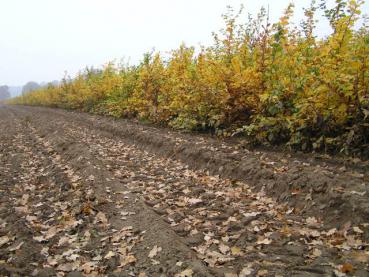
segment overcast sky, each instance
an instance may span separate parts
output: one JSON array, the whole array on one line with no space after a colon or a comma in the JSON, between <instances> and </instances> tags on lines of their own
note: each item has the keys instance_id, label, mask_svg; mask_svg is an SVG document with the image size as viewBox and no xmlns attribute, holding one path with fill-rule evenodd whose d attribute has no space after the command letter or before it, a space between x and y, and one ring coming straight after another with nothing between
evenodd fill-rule
<instances>
[{"instance_id":1,"label":"overcast sky","mask_svg":"<svg viewBox=\"0 0 369 277\"><path fill-rule=\"evenodd\" d=\"M31 80L39 82L61 79L66 71L73 76L79 70L88 65L100 66L108 61L125 57L130 59L131 63L136 63L141 58L143 53L153 48L160 51L165 52L177 47L182 41L189 45L210 44L212 40L211 33L222 27L221 15L228 4L238 8L242 2L248 11L254 13L263 5L269 5L271 18L277 20L289 2L285 0L139 0L131 1L111 0L0 0L0 84L21 85ZM302 7L309 5L310 0L295 0L296 10L296 22L302 18ZM329 31L325 25L319 32L323 34ZM365 12L369 11L369 6L367 2L363 8Z\"/></svg>"}]
</instances>

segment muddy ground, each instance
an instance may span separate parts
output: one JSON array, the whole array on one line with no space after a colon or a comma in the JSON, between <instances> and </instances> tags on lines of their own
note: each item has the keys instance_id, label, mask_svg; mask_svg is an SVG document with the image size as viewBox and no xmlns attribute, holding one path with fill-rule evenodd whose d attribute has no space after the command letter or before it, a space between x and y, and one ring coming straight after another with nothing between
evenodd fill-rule
<instances>
[{"instance_id":1,"label":"muddy ground","mask_svg":"<svg viewBox=\"0 0 369 277\"><path fill-rule=\"evenodd\" d=\"M224 141L206 136L186 134L122 120L54 109L16 106L0 106L0 276L251 276L369 276L369 168L367 162L343 160L316 155L309 155L253 150L244 147L242 141Z\"/></svg>"}]
</instances>

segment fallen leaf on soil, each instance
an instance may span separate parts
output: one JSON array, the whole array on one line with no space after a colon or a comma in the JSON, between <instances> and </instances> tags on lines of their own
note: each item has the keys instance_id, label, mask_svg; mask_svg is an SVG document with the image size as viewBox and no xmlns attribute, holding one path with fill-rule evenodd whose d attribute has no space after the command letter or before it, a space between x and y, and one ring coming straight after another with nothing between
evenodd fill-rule
<instances>
[{"instance_id":1,"label":"fallen leaf on soil","mask_svg":"<svg viewBox=\"0 0 369 277\"><path fill-rule=\"evenodd\" d=\"M104 257L104 259L109 259L115 256L115 253L113 251L109 251Z\"/></svg>"},{"instance_id":2,"label":"fallen leaf on soil","mask_svg":"<svg viewBox=\"0 0 369 277\"><path fill-rule=\"evenodd\" d=\"M239 275L239 277L244 277L249 276L253 273L253 269L250 267L246 267L242 269Z\"/></svg>"},{"instance_id":3,"label":"fallen leaf on soil","mask_svg":"<svg viewBox=\"0 0 369 277\"><path fill-rule=\"evenodd\" d=\"M272 240L267 238L260 237L257 241L257 244L261 245L259 244L267 245L271 244Z\"/></svg>"},{"instance_id":4,"label":"fallen leaf on soil","mask_svg":"<svg viewBox=\"0 0 369 277\"><path fill-rule=\"evenodd\" d=\"M97 264L96 262L88 262L84 264L83 264L79 269L83 271L84 273L88 274L92 272L95 268Z\"/></svg>"},{"instance_id":5,"label":"fallen leaf on soil","mask_svg":"<svg viewBox=\"0 0 369 277\"><path fill-rule=\"evenodd\" d=\"M361 234L364 233L359 227L355 226L354 228L353 226L353 230L356 234L357 233Z\"/></svg>"},{"instance_id":6,"label":"fallen leaf on soil","mask_svg":"<svg viewBox=\"0 0 369 277\"><path fill-rule=\"evenodd\" d=\"M240 248L236 247L232 247L231 250L232 255L241 255L242 252Z\"/></svg>"},{"instance_id":7,"label":"fallen leaf on soil","mask_svg":"<svg viewBox=\"0 0 369 277\"><path fill-rule=\"evenodd\" d=\"M27 207L25 206L21 206L23 207L16 207L14 208L16 212L21 213L28 213L29 211Z\"/></svg>"},{"instance_id":8,"label":"fallen leaf on soil","mask_svg":"<svg viewBox=\"0 0 369 277\"><path fill-rule=\"evenodd\" d=\"M219 245L219 249L222 254L225 254L230 251L230 247L222 243Z\"/></svg>"},{"instance_id":9,"label":"fallen leaf on soil","mask_svg":"<svg viewBox=\"0 0 369 277\"><path fill-rule=\"evenodd\" d=\"M337 229L335 228L331 229L326 233L327 236L331 236L337 232Z\"/></svg>"},{"instance_id":10,"label":"fallen leaf on soil","mask_svg":"<svg viewBox=\"0 0 369 277\"><path fill-rule=\"evenodd\" d=\"M54 257L48 257L47 259L47 263L52 266L54 266L58 264L58 260Z\"/></svg>"},{"instance_id":11,"label":"fallen leaf on soil","mask_svg":"<svg viewBox=\"0 0 369 277\"><path fill-rule=\"evenodd\" d=\"M44 236L36 236L32 238L34 239L34 240L38 242L43 242L47 241Z\"/></svg>"},{"instance_id":12,"label":"fallen leaf on soil","mask_svg":"<svg viewBox=\"0 0 369 277\"><path fill-rule=\"evenodd\" d=\"M123 267L129 264L134 263L138 260L132 255L127 255L129 256L120 256L120 263L119 267Z\"/></svg>"},{"instance_id":13,"label":"fallen leaf on soil","mask_svg":"<svg viewBox=\"0 0 369 277\"><path fill-rule=\"evenodd\" d=\"M177 277L192 277L193 275L193 270L191 269L187 269L185 270L180 273L175 276Z\"/></svg>"},{"instance_id":14,"label":"fallen leaf on soil","mask_svg":"<svg viewBox=\"0 0 369 277\"><path fill-rule=\"evenodd\" d=\"M267 276L268 272L268 270L263 269L265 270L260 270L257 272L257 276L261 276L259 277L263 276Z\"/></svg>"},{"instance_id":15,"label":"fallen leaf on soil","mask_svg":"<svg viewBox=\"0 0 369 277\"><path fill-rule=\"evenodd\" d=\"M57 267L57 270L67 272L69 272L74 270L79 267L77 266L73 263L65 263L67 264L62 264Z\"/></svg>"},{"instance_id":16,"label":"fallen leaf on soil","mask_svg":"<svg viewBox=\"0 0 369 277\"><path fill-rule=\"evenodd\" d=\"M348 273L352 272L354 268L353 267L351 264L347 263L343 264L340 268L340 271L344 273Z\"/></svg>"},{"instance_id":17,"label":"fallen leaf on soil","mask_svg":"<svg viewBox=\"0 0 369 277\"><path fill-rule=\"evenodd\" d=\"M71 261L75 261L81 256L77 254L72 254L68 256L67 255L66 260Z\"/></svg>"},{"instance_id":18,"label":"fallen leaf on soil","mask_svg":"<svg viewBox=\"0 0 369 277\"><path fill-rule=\"evenodd\" d=\"M9 247L9 251L16 251L20 249L24 243L25 242L20 242L19 244L10 248Z\"/></svg>"},{"instance_id":19,"label":"fallen leaf on soil","mask_svg":"<svg viewBox=\"0 0 369 277\"><path fill-rule=\"evenodd\" d=\"M60 230L55 226L54 226L49 229L48 230L45 235L45 240L48 240L54 237Z\"/></svg>"},{"instance_id":20,"label":"fallen leaf on soil","mask_svg":"<svg viewBox=\"0 0 369 277\"><path fill-rule=\"evenodd\" d=\"M202 202L202 200L197 198L192 198L188 200L188 202L190 205L194 205Z\"/></svg>"},{"instance_id":21,"label":"fallen leaf on soil","mask_svg":"<svg viewBox=\"0 0 369 277\"><path fill-rule=\"evenodd\" d=\"M148 257L151 258L155 257L162 249L162 248L157 246L156 244L151 251L149 253Z\"/></svg>"},{"instance_id":22,"label":"fallen leaf on soil","mask_svg":"<svg viewBox=\"0 0 369 277\"><path fill-rule=\"evenodd\" d=\"M244 213L242 214L246 217L254 217L260 214L260 212L250 212L248 213Z\"/></svg>"},{"instance_id":23,"label":"fallen leaf on soil","mask_svg":"<svg viewBox=\"0 0 369 277\"><path fill-rule=\"evenodd\" d=\"M306 220L307 225L311 226L315 226L319 225L317 219L314 217L308 217Z\"/></svg>"},{"instance_id":24,"label":"fallen leaf on soil","mask_svg":"<svg viewBox=\"0 0 369 277\"><path fill-rule=\"evenodd\" d=\"M227 262L234 260L234 258L227 256L215 251L207 251L207 257L205 260L209 265L210 267L214 267L217 265L222 265Z\"/></svg>"},{"instance_id":25,"label":"fallen leaf on soil","mask_svg":"<svg viewBox=\"0 0 369 277\"><path fill-rule=\"evenodd\" d=\"M238 274L232 273L225 273L225 275L223 276L228 277L238 277Z\"/></svg>"},{"instance_id":26,"label":"fallen leaf on soil","mask_svg":"<svg viewBox=\"0 0 369 277\"><path fill-rule=\"evenodd\" d=\"M19 203L23 206L26 205L29 199L29 194L24 194L21 199Z\"/></svg>"},{"instance_id":27,"label":"fallen leaf on soil","mask_svg":"<svg viewBox=\"0 0 369 277\"><path fill-rule=\"evenodd\" d=\"M10 238L7 236L4 236L0 237L0 247L1 247L6 244L10 241Z\"/></svg>"},{"instance_id":28,"label":"fallen leaf on soil","mask_svg":"<svg viewBox=\"0 0 369 277\"><path fill-rule=\"evenodd\" d=\"M159 265L160 263L160 261L153 259L151 259L151 264L154 265Z\"/></svg>"},{"instance_id":29,"label":"fallen leaf on soil","mask_svg":"<svg viewBox=\"0 0 369 277\"><path fill-rule=\"evenodd\" d=\"M369 251L364 252L360 251L359 251L352 253L352 257L358 262L365 263L369 263Z\"/></svg>"},{"instance_id":30,"label":"fallen leaf on soil","mask_svg":"<svg viewBox=\"0 0 369 277\"><path fill-rule=\"evenodd\" d=\"M305 228L304 228L300 230L299 229L299 233L304 236L311 237L318 237L320 236L320 232L316 230L312 230Z\"/></svg>"},{"instance_id":31,"label":"fallen leaf on soil","mask_svg":"<svg viewBox=\"0 0 369 277\"><path fill-rule=\"evenodd\" d=\"M315 248L312 253L312 254L314 257L318 257L321 256L322 253L319 249Z\"/></svg>"},{"instance_id":32,"label":"fallen leaf on soil","mask_svg":"<svg viewBox=\"0 0 369 277\"><path fill-rule=\"evenodd\" d=\"M49 247L45 247L41 249L40 254L46 256L48 256L50 254L48 253Z\"/></svg>"},{"instance_id":33,"label":"fallen leaf on soil","mask_svg":"<svg viewBox=\"0 0 369 277\"><path fill-rule=\"evenodd\" d=\"M26 218L27 221L31 223L34 221L37 221L37 217L35 216L27 215Z\"/></svg>"},{"instance_id":34,"label":"fallen leaf on soil","mask_svg":"<svg viewBox=\"0 0 369 277\"><path fill-rule=\"evenodd\" d=\"M100 212L98 212L96 216L96 218L97 222L101 222L103 225L107 225L108 221L106 215L104 213Z\"/></svg>"},{"instance_id":35,"label":"fallen leaf on soil","mask_svg":"<svg viewBox=\"0 0 369 277\"><path fill-rule=\"evenodd\" d=\"M65 237L61 237L59 240L58 245L59 247L64 245L68 244L70 239L68 237L64 236Z\"/></svg>"}]
</instances>

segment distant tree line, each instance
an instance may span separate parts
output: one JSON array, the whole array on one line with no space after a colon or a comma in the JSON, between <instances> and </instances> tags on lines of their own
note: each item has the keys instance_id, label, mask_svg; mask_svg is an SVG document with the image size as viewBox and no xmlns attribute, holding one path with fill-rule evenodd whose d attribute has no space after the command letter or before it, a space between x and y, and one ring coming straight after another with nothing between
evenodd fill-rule
<instances>
[{"instance_id":1,"label":"distant tree line","mask_svg":"<svg viewBox=\"0 0 369 277\"><path fill-rule=\"evenodd\" d=\"M29 82L28 82L23 86L22 91L22 95L24 95L28 93L36 90L40 88L41 88L40 84L36 83L38 82L31 81Z\"/></svg>"},{"instance_id":2,"label":"distant tree line","mask_svg":"<svg viewBox=\"0 0 369 277\"><path fill-rule=\"evenodd\" d=\"M50 86L57 86L59 83L59 81L54 81L46 83L47 82L38 83L33 81L29 81L23 86L13 86L1 85L0 88L0 101L4 100L21 95L25 95L31 92L42 88L46 88Z\"/></svg>"},{"instance_id":3,"label":"distant tree line","mask_svg":"<svg viewBox=\"0 0 369 277\"><path fill-rule=\"evenodd\" d=\"M3 100L5 100L11 97L9 90L9 87L6 85L2 85L4 86L0 86L0 101Z\"/></svg>"}]
</instances>

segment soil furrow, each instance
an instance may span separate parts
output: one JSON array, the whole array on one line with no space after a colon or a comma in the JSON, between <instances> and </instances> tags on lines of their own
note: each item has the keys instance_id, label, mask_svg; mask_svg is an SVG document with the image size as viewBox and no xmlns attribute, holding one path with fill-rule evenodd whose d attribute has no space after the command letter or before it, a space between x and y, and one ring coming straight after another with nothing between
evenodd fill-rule
<instances>
[{"instance_id":1,"label":"soil furrow","mask_svg":"<svg viewBox=\"0 0 369 277\"><path fill-rule=\"evenodd\" d=\"M320 213L325 216L326 222L331 228L342 226L348 222L359 223L365 221L369 218L369 179L368 170L369 166L367 162L353 164L349 162L331 159L320 161L322 156L301 156L288 153L275 153L255 151L244 149L239 144L229 143L206 137L181 134L177 132L142 125L124 120L117 120L75 112L70 112L45 108L33 108L25 107L47 115L57 116L68 122L72 122L111 137L122 138L128 143L139 147L162 157L171 157L181 161L193 169L200 169L205 170L214 175L244 181L251 185L254 190L261 190L281 203L285 203L305 216L313 216Z\"/></svg>"},{"instance_id":2,"label":"soil furrow","mask_svg":"<svg viewBox=\"0 0 369 277\"><path fill-rule=\"evenodd\" d=\"M182 241L168 226L164 221L125 188L114 180L114 176L95 158L91 154L85 140L79 140L59 122L50 120L46 123L42 117L40 122L37 117L30 117L29 122L31 133L46 149L50 149L58 158L58 162L61 167L73 172L75 179L84 184L84 192L88 199L83 199L79 209L92 214L95 212L105 214L109 227L106 233L114 233L114 230L121 230L125 228L132 228L133 233L139 235L139 242L134 245L131 250L136 261L124 270L117 269L120 260L114 262L114 256L109 260L112 266L103 272L110 272L119 273L123 276L142 273L149 274L149 276L159 276L163 274L173 276L189 267L199 276L211 276L192 250L185 245ZM149 258L147 254L159 243L161 248L160 255L154 258ZM113 250L117 247L110 248L103 244L97 244L95 250L103 252ZM24 118L28 118L30 114L18 112ZM181 266L175 265L180 262Z\"/></svg>"},{"instance_id":3,"label":"soil furrow","mask_svg":"<svg viewBox=\"0 0 369 277\"><path fill-rule=\"evenodd\" d=\"M240 149L233 145L206 138L188 136L123 121L114 122L110 119L59 110L25 107L1 108L2 125L10 129L2 138L2 149L9 148L15 153L24 146L28 145L21 158L42 164L36 169L45 172L46 179L34 184L38 198L52 198L49 208L54 211L56 218L69 215L68 224L78 224L71 229L61 229L62 224L52 219L42 226L39 232L39 243L53 251L32 269L43 267L62 274L80 273L119 276L199 276L333 276L367 276L369 260L368 243L367 177L360 168L338 166L281 156L279 162L269 155ZM17 168L17 157L3 155L4 181L15 175L13 185L23 187L25 183L18 184L20 177L34 174L31 168ZM35 222L39 219L32 193L27 203ZM50 240L44 238L53 226L58 231ZM22 189L16 197L20 202L26 191ZM6 199L13 192L4 190ZM55 176L60 176L61 183L55 182ZM51 190L44 191L46 182ZM66 244L59 245L60 240Z\"/></svg>"}]
</instances>

